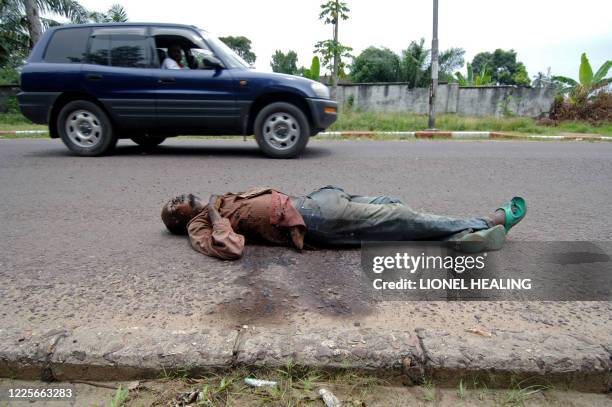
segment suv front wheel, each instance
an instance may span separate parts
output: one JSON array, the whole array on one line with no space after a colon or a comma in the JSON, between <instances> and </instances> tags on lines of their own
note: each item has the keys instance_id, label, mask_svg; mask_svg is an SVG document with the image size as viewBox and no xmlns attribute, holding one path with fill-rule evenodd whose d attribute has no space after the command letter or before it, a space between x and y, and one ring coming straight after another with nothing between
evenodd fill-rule
<instances>
[{"instance_id":1,"label":"suv front wheel","mask_svg":"<svg viewBox=\"0 0 612 407\"><path fill-rule=\"evenodd\" d=\"M66 146L74 153L81 156L95 156L102 155L113 149L117 142L112 125L106 113L98 106L91 102L83 100L78 100L67 103L61 110L58 116L56 124L59 135Z\"/></svg>"},{"instance_id":2,"label":"suv front wheel","mask_svg":"<svg viewBox=\"0 0 612 407\"><path fill-rule=\"evenodd\" d=\"M257 115L254 123L255 137L260 148L267 156L275 158L292 158L298 155L303 151L307 144L311 131L308 120L302 110L293 104L282 102L277 102L264 107Z\"/></svg>"}]
</instances>

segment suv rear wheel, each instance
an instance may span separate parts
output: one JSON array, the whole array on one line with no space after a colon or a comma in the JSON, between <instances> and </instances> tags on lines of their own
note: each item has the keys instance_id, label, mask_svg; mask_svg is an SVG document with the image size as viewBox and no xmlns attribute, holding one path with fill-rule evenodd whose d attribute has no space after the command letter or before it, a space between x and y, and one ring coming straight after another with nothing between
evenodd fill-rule
<instances>
[{"instance_id":1,"label":"suv rear wheel","mask_svg":"<svg viewBox=\"0 0 612 407\"><path fill-rule=\"evenodd\" d=\"M263 152L267 155L274 158L292 158L298 155L303 151L307 144L311 131L308 120L300 108L292 104L284 102L276 102L265 107L260 111L255 120L254 127L256 141Z\"/></svg>"},{"instance_id":2,"label":"suv rear wheel","mask_svg":"<svg viewBox=\"0 0 612 407\"><path fill-rule=\"evenodd\" d=\"M57 118L56 124L59 135L66 146L74 153L81 156L95 156L102 155L113 149L117 142L111 122L105 112L98 106L91 102L83 100L77 100L68 103L62 108Z\"/></svg>"}]
</instances>

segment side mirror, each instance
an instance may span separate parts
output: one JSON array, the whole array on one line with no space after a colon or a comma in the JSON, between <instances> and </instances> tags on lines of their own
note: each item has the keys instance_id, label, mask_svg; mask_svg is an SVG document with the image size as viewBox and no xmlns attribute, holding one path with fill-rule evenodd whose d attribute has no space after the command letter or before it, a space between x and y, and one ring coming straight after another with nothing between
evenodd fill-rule
<instances>
[{"instance_id":1,"label":"side mirror","mask_svg":"<svg viewBox=\"0 0 612 407\"><path fill-rule=\"evenodd\" d=\"M206 68L223 69L225 68L223 64L219 59L212 55L205 55L202 57L202 61L205 69Z\"/></svg>"}]
</instances>

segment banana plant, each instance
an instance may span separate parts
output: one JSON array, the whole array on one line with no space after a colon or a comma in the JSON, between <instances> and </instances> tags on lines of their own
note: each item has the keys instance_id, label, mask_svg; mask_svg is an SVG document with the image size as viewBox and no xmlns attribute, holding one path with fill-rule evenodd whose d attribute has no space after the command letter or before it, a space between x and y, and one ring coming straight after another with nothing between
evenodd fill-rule
<instances>
[{"instance_id":1,"label":"banana plant","mask_svg":"<svg viewBox=\"0 0 612 407\"><path fill-rule=\"evenodd\" d=\"M320 79L320 62L318 56L314 56L312 60L311 66L310 69L306 68L303 68L303 76L307 78L312 80L319 81Z\"/></svg>"},{"instance_id":2,"label":"banana plant","mask_svg":"<svg viewBox=\"0 0 612 407\"><path fill-rule=\"evenodd\" d=\"M457 71L455 75L460 86L481 86L488 85L492 84L492 76L487 67L486 64L483 67L482 72L475 76L473 70L472 66L469 62L467 65L467 76L464 77L462 73L458 72Z\"/></svg>"},{"instance_id":3,"label":"banana plant","mask_svg":"<svg viewBox=\"0 0 612 407\"><path fill-rule=\"evenodd\" d=\"M574 103L584 101L596 91L609 85L612 81L612 77L606 78L608 72L612 66L612 60L605 61L595 74L594 73L585 52L581 54L581 63L579 69L579 81L563 76L552 76L553 81L561 86L560 92L569 94L570 101Z\"/></svg>"}]
</instances>

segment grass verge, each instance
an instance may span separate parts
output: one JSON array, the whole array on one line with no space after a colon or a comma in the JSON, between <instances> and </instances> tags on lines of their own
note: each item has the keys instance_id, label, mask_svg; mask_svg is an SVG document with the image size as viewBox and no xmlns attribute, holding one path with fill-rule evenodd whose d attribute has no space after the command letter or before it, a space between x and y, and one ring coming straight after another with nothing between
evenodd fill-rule
<instances>
[{"instance_id":1,"label":"grass verge","mask_svg":"<svg viewBox=\"0 0 612 407\"><path fill-rule=\"evenodd\" d=\"M525 134L557 135L563 133L585 133L607 135L612 135L612 123L605 123L599 126L595 126L585 122L562 122L555 126L544 126L539 124L533 119L525 117L465 117L454 115L439 115L436 121L436 126L439 130L454 131L488 131L511 132ZM417 131L426 129L428 125L428 116L422 115L395 113L360 112L348 110L343 110L336 121L328 131Z\"/></svg>"},{"instance_id":2,"label":"grass verge","mask_svg":"<svg viewBox=\"0 0 612 407\"><path fill-rule=\"evenodd\" d=\"M612 136L612 123L605 123L599 126L595 126L585 122L562 122L555 126L547 126L541 125L531 118L521 117L465 117L454 115L441 115L437 118L436 125L438 129L449 131L490 131L509 132L519 135L531 134L546 135L559 135L565 133L585 133ZM339 120L330 127L327 131L419 131L427 128L427 116L401 113L358 112L345 109L339 116ZM18 112L0 114L0 131L21 130L47 130L47 126L33 124ZM48 137L44 135L27 135L3 136L5 138L23 138ZM383 140L388 138L379 137Z\"/></svg>"}]
</instances>

